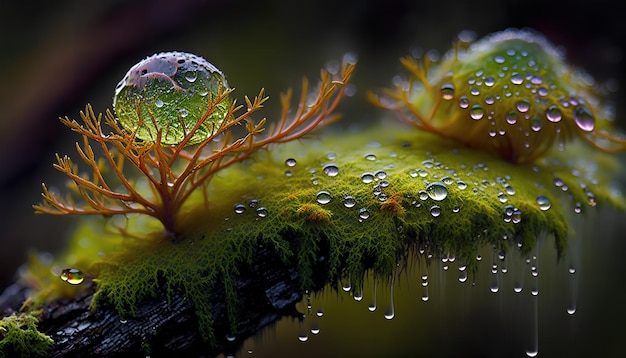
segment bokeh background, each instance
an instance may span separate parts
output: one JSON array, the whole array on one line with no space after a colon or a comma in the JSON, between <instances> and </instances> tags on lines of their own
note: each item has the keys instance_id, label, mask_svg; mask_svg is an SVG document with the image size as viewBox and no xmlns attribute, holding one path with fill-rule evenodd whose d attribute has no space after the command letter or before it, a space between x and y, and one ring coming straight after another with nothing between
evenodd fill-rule
<instances>
[{"instance_id":1,"label":"bokeh background","mask_svg":"<svg viewBox=\"0 0 626 358\"><path fill-rule=\"evenodd\" d=\"M441 1L399 0L272 0L264 1L206 0L114 1L59 1L37 4L25 1L0 1L0 205L0 290L14 280L17 267L23 263L29 250L54 251L61 248L72 225L72 218L35 216L30 205L39 202L41 181L58 182L63 178L51 168L55 153L73 153L74 136L58 122L60 116L76 117L88 102L99 112L111 107L114 87L129 68L141 59L160 51L177 50L192 52L206 58L227 74L228 79L239 95L255 95L262 86L273 99L289 86L298 87L304 74L314 79L327 61L340 58L346 52L354 52L360 57L353 84L357 86L357 94L344 103L342 111L350 114L345 120L365 123L379 120L381 114L365 101L365 91L389 85L394 74L401 70L398 59L417 47L447 51L461 30L473 30L478 37L510 27L529 27L544 33L551 42L565 48L568 60L574 65L583 67L610 91L609 97L615 105L619 125L624 129L626 72L624 62L626 43L626 25L618 1L597 0L583 1L490 0L478 2L458 0ZM278 109L275 100L263 114L271 117Z\"/></svg>"}]
</instances>

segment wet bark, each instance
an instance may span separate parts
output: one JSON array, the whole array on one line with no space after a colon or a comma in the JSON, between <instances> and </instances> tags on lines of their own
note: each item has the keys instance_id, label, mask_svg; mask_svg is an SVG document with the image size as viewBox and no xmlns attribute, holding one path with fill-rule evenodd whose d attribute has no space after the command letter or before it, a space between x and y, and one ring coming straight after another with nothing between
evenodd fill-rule
<instances>
[{"instance_id":1,"label":"wet bark","mask_svg":"<svg viewBox=\"0 0 626 358\"><path fill-rule=\"evenodd\" d=\"M199 335L197 321L192 303L181 294L174 294L168 302L165 292L155 292L154 297L146 300L138 307L135 316L122 319L113 307L99 303L97 310L90 310L91 294L51 304L45 307L39 325L40 331L49 335L56 343L49 357L76 357L81 356L100 357L149 355L155 357L181 354L186 357L209 357L224 353L235 353L246 338L251 336L285 316L300 317L294 306L303 298L299 288L298 275L294 267L282 264L270 250L260 248L252 263L241 268L238 289L240 296L236 338L232 340L226 339L231 329L227 318L224 292L219 290L211 294L211 304L214 310L215 342L208 342ZM5 290L0 299L0 308L4 314L18 307L25 297L26 289L17 283ZM325 279L320 277L317 281L321 285ZM323 258L318 262L323 265Z\"/></svg>"}]
</instances>

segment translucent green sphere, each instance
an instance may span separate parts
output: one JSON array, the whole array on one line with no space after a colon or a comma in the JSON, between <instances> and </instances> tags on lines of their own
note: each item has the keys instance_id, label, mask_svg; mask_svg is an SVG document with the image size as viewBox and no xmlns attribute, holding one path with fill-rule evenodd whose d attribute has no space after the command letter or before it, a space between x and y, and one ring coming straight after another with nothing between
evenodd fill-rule
<instances>
[{"instance_id":1,"label":"translucent green sphere","mask_svg":"<svg viewBox=\"0 0 626 358\"><path fill-rule=\"evenodd\" d=\"M148 142L157 142L157 131L161 131L160 145L174 145L182 142L186 135L191 132L201 118L207 113L210 97L216 98L220 89L223 91L229 88L226 79L222 72L203 58L189 53L179 52L164 52L147 58L132 67L116 87L113 105L115 112L122 127L130 132L136 131L136 138ZM211 136L220 125L227 115L231 102L229 98L224 98L198 129L194 133L188 144L199 143Z\"/></svg>"}]
</instances>

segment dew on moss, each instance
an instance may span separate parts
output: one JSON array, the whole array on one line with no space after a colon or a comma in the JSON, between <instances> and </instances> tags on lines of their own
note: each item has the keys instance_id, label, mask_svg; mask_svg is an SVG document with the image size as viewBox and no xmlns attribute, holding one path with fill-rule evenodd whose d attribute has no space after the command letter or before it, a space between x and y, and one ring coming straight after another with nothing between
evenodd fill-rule
<instances>
[{"instance_id":1,"label":"dew on moss","mask_svg":"<svg viewBox=\"0 0 626 358\"><path fill-rule=\"evenodd\" d=\"M330 177L334 177L338 175L339 173L339 167L334 164L329 164L325 166L324 165L323 171L326 175Z\"/></svg>"},{"instance_id":2,"label":"dew on moss","mask_svg":"<svg viewBox=\"0 0 626 358\"><path fill-rule=\"evenodd\" d=\"M448 192L447 188L443 183L439 182L434 182L427 185L425 190L427 194L432 200L439 201L446 199Z\"/></svg>"},{"instance_id":3,"label":"dew on moss","mask_svg":"<svg viewBox=\"0 0 626 358\"><path fill-rule=\"evenodd\" d=\"M430 209L430 214L434 217L439 217L441 214L441 208L437 205L433 205Z\"/></svg>"},{"instance_id":4,"label":"dew on moss","mask_svg":"<svg viewBox=\"0 0 626 358\"><path fill-rule=\"evenodd\" d=\"M363 183L368 184L374 181L374 174L367 172L362 175L361 179Z\"/></svg>"},{"instance_id":5,"label":"dew on moss","mask_svg":"<svg viewBox=\"0 0 626 358\"><path fill-rule=\"evenodd\" d=\"M256 209L256 213L259 218L263 218L267 217L268 213L268 210L264 207L260 207Z\"/></svg>"},{"instance_id":6,"label":"dew on moss","mask_svg":"<svg viewBox=\"0 0 626 358\"><path fill-rule=\"evenodd\" d=\"M287 165L289 167L294 167L297 163L295 159L294 158L290 158L285 161L285 165Z\"/></svg>"},{"instance_id":7,"label":"dew on moss","mask_svg":"<svg viewBox=\"0 0 626 358\"><path fill-rule=\"evenodd\" d=\"M320 204L324 205L330 203L330 202L332 199L331 194L327 191L319 191L316 197L317 202Z\"/></svg>"},{"instance_id":8,"label":"dew on moss","mask_svg":"<svg viewBox=\"0 0 626 358\"><path fill-rule=\"evenodd\" d=\"M234 206L234 211L236 214L240 214L244 213L246 206L243 204L239 203Z\"/></svg>"},{"instance_id":9,"label":"dew on moss","mask_svg":"<svg viewBox=\"0 0 626 358\"><path fill-rule=\"evenodd\" d=\"M356 201L353 196L347 195L349 196L344 197L343 202L344 206L347 208L351 208L355 206L356 205Z\"/></svg>"},{"instance_id":10,"label":"dew on moss","mask_svg":"<svg viewBox=\"0 0 626 358\"><path fill-rule=\"evenodd\" d=\"M370 216L370 214L367 208L361 208L359 211L359 217L361 220L365 220L369 218Z\"/></svg>"},{"instance_id":11,"label":"dew on moss","mask_svg":"<svg viewBox=\"0 0 626 358\"><path fill-rule=\"evenodd\" d=\"M536 200L538 205L539 205L539 208L543 211L549 210L551 206L551 201L546 197L542 195L539 195Z\"/></svg>"},{"instance_id":12,"label":"dew on moss","mask_svg":"<svg viewBox=\"0 0 626 358\"><path fill-rule=\"evenodd\" d=\"M81 270L74 268L63 269L60 275L61 280L62 280L70 284L75 285L81 284L84 280L84 274Z\"/></svg>"}]
</instances>

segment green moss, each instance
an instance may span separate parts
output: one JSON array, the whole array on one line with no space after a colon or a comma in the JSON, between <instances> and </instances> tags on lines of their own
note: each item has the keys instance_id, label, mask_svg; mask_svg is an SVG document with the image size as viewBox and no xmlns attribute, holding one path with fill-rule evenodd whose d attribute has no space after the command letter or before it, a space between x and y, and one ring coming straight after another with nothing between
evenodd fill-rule
<instances>
[{"instance_id":1,"label":"green moss","mask_svg":"<svg viewBox=\"0 0 626 358\"><path fill-rule=\"evenodd\" d=\"M526 256L534 248L538 235L550 234L559 255L564 254L570 229L566 218L606 204L624 208L624 198L611 189L610 178L621 169L616 159L583 146L569 145L567 152L556 152L535 165L514 165L484 153L472 150L428 134L391 126L384 126L348 136L331 134L319 139L286 144L258 154L251 161L222 170L213 178L207 194L211 200L207 208L200 193L190 199L180 216L185 221L186 233L180 241L164 240L160 232L150 230L152 224L137 216L128 217L126 237L103 238L100 221L83 221L74 238L75 242L89 238L88 258L83 257L81 245L73 244L71 254L91 263L82 265L97 284L97 299L112 302L122 316L132 315L137 306L164 287L168 293L183 292L195 305L202 335L211 340L214 336L211 292L224 287L232 331L236 328L238 294L236 284L240 269L249 263L260 244L271 247L281 262L297 267L302 290L316 289L314 277L325 276L331 284L348 281L355 290L362 286L365 273L370 272L385 279L392 275L398 262L406 259L412 250L423 249L435 257L453 255L471 271L478 262L474 259L479 249L489 244L496 250ZM442 182L447 192L445 199L420 198L429 183ZM548 210L542 210L536 201L541 194L552 203ZM319 273L318 258L323 255L328 258L325 272ZM100 250L106 254L94 255L94 249L105 242L116 243ZM336 175L328 175L324 168L331 164L338 168ZM294 167L284 164L290 157L298 161ZM363 174L372 174L372 182L364 183ZM432 206L439 206L440 215L432 216ZM318 201L319 192L330 193L330 202L326 196Z\"/></svg>"},{"instance_id":2,"label":"green moss","mask_svg":"<svg viewBox=\"0 0 626 358\"><path fill-rule=\"evenodd\" d=\"M54 343L51 338L37 330L37 318L30 314L13 315L5 317L0 320L0 358L9 357L13 358L20 357L45 357L47 353Z\"/></svg>"}]
</instances>

